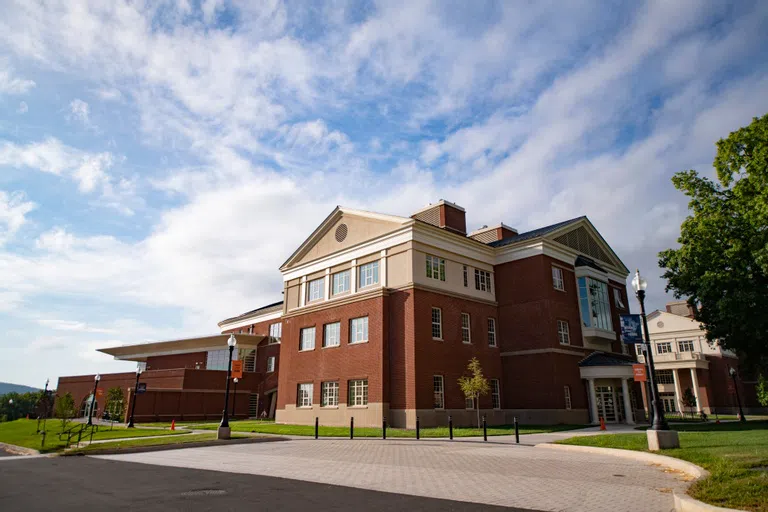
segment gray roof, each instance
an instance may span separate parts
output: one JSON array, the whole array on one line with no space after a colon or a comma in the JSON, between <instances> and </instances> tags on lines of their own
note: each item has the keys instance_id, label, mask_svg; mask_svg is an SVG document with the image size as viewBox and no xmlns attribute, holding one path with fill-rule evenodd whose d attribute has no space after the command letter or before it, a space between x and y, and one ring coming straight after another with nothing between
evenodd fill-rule
<instances>
[{"instance_id":1,"label":"gray roof","mask_svg":"<svg viewBox=\"0 0 768 512\"><path fill-rule=\"evenodd\" d=\"M602 272L606 270L599 266L595 261L590 258L586 257L580 254L576 259L575 264L574 262L574 267L580 267L584 266L588 267L593 268Z\"/></svg>"},{"instance_id":2,"label":"gray roof","mask_svg":"<svg viewBox=\"0 0 768 512\"><path fill-rule=\"evenodd\" d=\"M579 367L602 366L630 366L638 362L630 356L596 351L591 354L579 362Z\"/></svg>"},{"instance_id":3,"label":"gray roof","mask_svg":"<svg viewBox=\"0 0 768 512\"><path fill-rule=\"evenodd\" d=\"M515 236L492 242L487 245L494 247L501 247L521 241L537 238L546 235L563 227L573 224L586 218L586 216L582 216L571 219L547 226L519 234Z\"/></svg>"},{"instance_id":4,"label":"gray roof","mask_svg":"<svg viewBox=\"0 0 768 512\"><path fill-rule=\"evenodd\" d=\"M247 312L240 315L222 320L219 324L232 321L250 316L256 314L256 313L263 314L282 310L283 306L283 300L275 303L264 306Z\"/></svg>"}]
</instances>

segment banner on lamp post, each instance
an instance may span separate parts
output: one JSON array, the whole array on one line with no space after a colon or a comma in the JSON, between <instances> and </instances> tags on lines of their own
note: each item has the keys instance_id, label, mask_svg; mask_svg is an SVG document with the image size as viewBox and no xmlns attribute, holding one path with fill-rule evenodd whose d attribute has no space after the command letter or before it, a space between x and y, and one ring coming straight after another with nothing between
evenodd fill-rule
<instances>
[{"instance_id":1,"label":"banner on lamp post","mask_svg":"<svg viewBox=\"0 0 768 512\"><path fill-rule=\"evenodd\" d=\"M641 316L636 314L631 314L627 315L620 315L620 319L621 341L626 344L636 344L644 342L641 324Z\"/></svg>"}]
</instances>

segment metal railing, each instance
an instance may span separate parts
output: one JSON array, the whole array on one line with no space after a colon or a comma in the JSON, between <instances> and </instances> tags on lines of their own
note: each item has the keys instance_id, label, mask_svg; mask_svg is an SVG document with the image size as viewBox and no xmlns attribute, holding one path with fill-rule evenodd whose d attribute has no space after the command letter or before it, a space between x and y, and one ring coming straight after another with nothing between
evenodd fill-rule
<instances>
[{"instance_id":1,"label":"metal railing","mask_svg":"<svg viewBox=\"0 0 768 512\"><path fill-rule=\"evenodd\" d=\"M66 448L68 448L73 444L73 440L76 436L78 446L84 436L89 438L89 444L93 439L93 434L98 431L98 424L89 425L86 423L77 423L71 427L62 431L59 435L59 441L65 441Z\"/></svg>"}]
</instances>

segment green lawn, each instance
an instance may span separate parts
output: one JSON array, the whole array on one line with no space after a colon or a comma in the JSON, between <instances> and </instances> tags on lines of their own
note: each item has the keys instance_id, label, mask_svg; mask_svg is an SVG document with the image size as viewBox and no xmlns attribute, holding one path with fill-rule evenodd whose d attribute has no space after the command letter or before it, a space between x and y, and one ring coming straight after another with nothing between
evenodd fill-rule
<instances>
[{"instance_id":1,"label":"green lawn","mask_svg":"<svg viewBox=\"0 0 768 512\"><path fill-rule=\"evenodd\" d=\"M768 421L750 421L746 423L707 423L671 426L680 432L680 449L664 450L660 453L692 462L708 470L711 476L694 484L688 492L692 497L712 505L742 509L757 512L768 512ZM558 443L567 444L647 451L646 434L617 434L576 437Z\"/></svg>"},{"instance_id":2,"label":"green lawn","mask_svg":"<svg viewBox=\"0 0 768 512\"><path fill-rule=\"evenodd\" d=\"M50 420L46 422L47 433L44 447L41 446L42 436L36 432L37 428L37 420L20 419L10 422L0 423L0 442L21 446L38 450L42 452L49 452L63 449L65 441L60 441L58 435L61 431L61 420ZM184 433L158 429L130 429L116 426L112 429L108 426L100 426L98 432L94 433L93 439L98 440L178 434ZM74 422L68 425L73 426Z\"/></svg>"},{"instance_id":3,"label":"green lawn","mask_svg":"<svg viewBox=\"0 0 768 512\"><path fill-rule=\"evenodd\" d=\"M201 434L187 434L189 435L144 439L135 439L111 442L98 443L77 448L67 452L68 454L91 453L108 450L121 449L136 447L158 446L165 445L180 445L197 442L206 441L214 441L218 436L214 433L205 433ZM239 435L233 435L232 439L246 438L250 436ZM226 441L221 442L226 444Z\"/></svg>"},{"instance_id":4,"label":"green lawn","mask_svg":"<svg viewBox=\"0 0 768 512\"><path fill-rule=\"evenodd\" d=\"M314 425L306 425L278 424L272 422L254 421L231 421L230 425L233 431L262 433L283 435L314 436ZM520 425L519 430L521 435L526 434L552 432L582 428L584 425L556 425L542 426ZM349 437L349 426L337 427L320 425L319 432L320 437ZM448 427L421 428L420 435L425 438L449 438ZM357 427L353 430L355 437L382 437L382 428ZM514 435L514 425L509 425L487 427L488 436L509 435ZM415 430L387 428L387 437L415 438ZM482 436L482 429L470 428L454 428L454 437L463 437ZM196 428L207 430L215 430L218 425L203 425Z\"/></svg>"}]
</instances>

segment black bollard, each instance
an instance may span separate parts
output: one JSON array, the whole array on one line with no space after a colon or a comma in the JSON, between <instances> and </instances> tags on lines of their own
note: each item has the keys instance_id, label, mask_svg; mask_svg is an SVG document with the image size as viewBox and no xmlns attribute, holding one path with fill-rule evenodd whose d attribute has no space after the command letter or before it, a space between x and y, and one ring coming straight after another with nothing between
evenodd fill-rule
<instances>
[{"instance_id":1,"label":"black bollard","mask_svg":"<svg viewBox=\"0 0 768 512\"><path fill-rule=\"evenodd\" d=\"M416 438L417 440L420 439L420 423L418 415L416 418Z\"/></svg>"},{"instance_id":2,"label":"black bollard","mask_svg":"<svg viewBox=\"0 0 768 512\"><path fill-rule=\"evenodd\" d=\"M450 416L448 417L449 435L449 439L452 440L453 440L453 429L452 416Z\"/></svg>"},{"instance_id":3,"label":"black bollard","mask_svg":"<svg viewBox=\"0 0 768 512\"><path fill-rule=\"evenodd\" d=\"M387 425L385 416L382 421L382 427L383 439L386 440L386 431Z\"/></svg>"},{"instance_id":4,"label":"black bollard","mask_svg":"<svg viewBox=\"0 0 768 512\"><path fill-rule=\"evenodd\" d=\"M355 418L351 417L350 424L350 439L353 439L354 437L354 419Z\"/></svg>"},{"instance_id":5,"label":"black bollard","mask_svg":"<svg viewBox=\"0 0 768 512\"><path fill-rule=\"evenodd\" d=\"M514 421L515 439L517 444L519 444L519 430L518 421L516 417L514 417Z\"/></svg>"},{"instance_id":6,"label":"black bollard","mask_svg":"<svg viewBox=\"0 0 768 512\"><path fill-rule=\"evenodd\" d=\"M486 418L484 414L482 418L483 435L484 441L487 441L487 431Z\"/></svg>"},{"instance_id":7,"label":"black bollard","mask_svg":"<svg viewBox=\"0 0 768 512\"><path fill-rule=\"evenodd\" d=\"M314 435L315 439L318 439L319 435L319 419L317 416L315 420L315 424Z\"/></svg>"}]
</instances>

